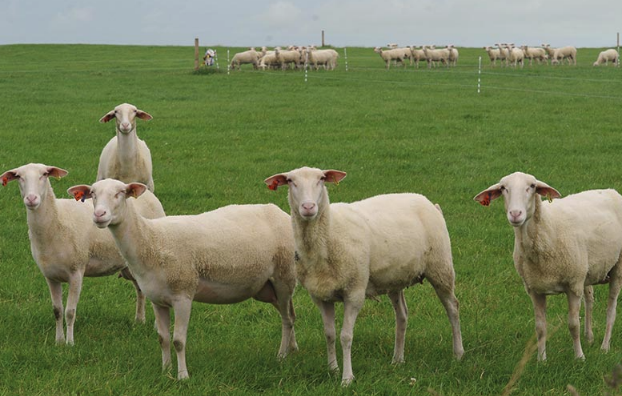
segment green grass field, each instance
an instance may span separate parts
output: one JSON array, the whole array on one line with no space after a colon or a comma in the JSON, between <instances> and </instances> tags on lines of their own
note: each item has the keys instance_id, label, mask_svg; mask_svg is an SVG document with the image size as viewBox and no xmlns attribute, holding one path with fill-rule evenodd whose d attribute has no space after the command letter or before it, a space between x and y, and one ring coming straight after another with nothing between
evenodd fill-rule
<instances>
[{"instance_id":1,"label":"green grass field","mask_svg":"<svg viewBox=\"0 0 622 396\"><path fill-rule=\"evenodd\" d=\"M429 282L406 291L410 314L405 365L392 366L394 315L388 298L367 302L357 321L352 351L355 382L347 389L340 388L340 376L328 372L321 317L304 289L298 288L294 299L297 315L296 329L300 350L281 363L275 358L280 339L280 315L270 306L254 301L228 306L194 304L188 333L187 358L191 379L182 383L175 380L175 371L162 375L159 345L149 307L146 326L133 324L134 292L130 283L116 278L86 278L78 308L74 348L54 345L54 319L47 285L31 257L25 211L16 183L10 183L0 192L0 267L0 395L209 395L213 394L490 395L566 395L570 383L583 395L615 394L604 382L622 358L622 322L615 326L609 354L599 351L605 327L606 286L595 287L594 346L582 339L586 361L575 361L567 323L567 301L563 295L548 297L548 362L538 364L534 353L518 364L535 339L533 309L512 262L513 232L498 201L486 209L471 198L507 174L519 170L531 173L566 195L588 189L612 187L622 191L622 168L617 162L622 146L622 68L591 66L601 49L579 49L577 67L526 66L522 69L491 68L483 49L462 49L458 68L385 69L381 58L369 48L348 48L348 72L342 54L337 71L309 71L306 84L302 71L254 71L249 67L226 74L226 48L218 48L220 69L193 73L193 47L145 47L62 45L0 45L0 173L33 161L68 169L70 175L52 183L58 197L65 197L68 186L94 182L100 151L114 134L114 125L97 123L100 117L120 103L129 102L150 113L155 119L138 124L138 135L148 143L153 156L155 191L168 214L195 214L229 204L274 202L288 212L286 189L270 192L262 182L266 177L305 165L347 171L349 176L338 186L329 187L332 202L348 202L387 192L419 192L442 206L452 240L465 353L461 363L452 358L450 325ZM482 92L477 94L478 57L483 55Z\"/></svg>"}]
</instances>

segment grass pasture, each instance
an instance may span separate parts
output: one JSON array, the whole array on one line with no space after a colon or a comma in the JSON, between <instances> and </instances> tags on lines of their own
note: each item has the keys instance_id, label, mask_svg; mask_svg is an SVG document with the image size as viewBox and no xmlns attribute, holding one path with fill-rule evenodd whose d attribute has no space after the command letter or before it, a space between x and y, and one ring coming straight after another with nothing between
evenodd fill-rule
<instances>
[{"instance_id":1,"label":"grass pasture","mask_svg":"<svg viewBox=\"0 0 622 396\"><path fill-rule=\"evenodd\" d=\"M27 235L26 214L15 183L8 184L0 193L0 267L0 395L200 395L222 394L479 395L567 395L566 385L572 384L581 395L614 394L604 381L622 359L622 322L615 325L609 354L599 351L605 327L606 286L595 287L594 346L582 339L586 361L575 361L566 319L567 307L565 296L548 297L548 362L538 364L534 353L521 366L519 362L535 338L533 308L512 263L513 231L504 217L501 201L485 209L471 198L506 174L519 170L531 173L566 195L588 189L612 187L622 191L622 167L616 163L622 147L622 68L591 66L601 49L578 49L578 66L526 66L522 69L491 68L483 49L461 49L458 68L385 69L381 58L369 48L348 48L348 72L342 54L337 71L309 71L307 83L301 71L254 71L249 67L226 74L226 48L218 48L220 70L193 73L193 48L74 45L0 45L0 173L33 161L68 169L70 175L52 183L58 198L72 185L94 182L100 151L114 134L114 125L98 123L99 118L119 103L131 102L155 117L149 122L138 121L138 135L148 143L153 156L155 191L168 214L194 214L229 204L274 202L288 212L285 187L273 193L262 184L265 177L305 165L347 171L349 177L329 190L332 202L349 202L388 192L419 192L442 206L452 240L465 355L460 363L451 358L451 326L429 282L409 289L406 294L410 314L405 365L391 366L395 318L388 298L367 302L357 321L352 352L355 381L347 390L340 387L340 376L328 372L321 318L305 290L299 287L294 299L297 314L296 331L300 350L281 363L275 359L280 339L280 319L274 308L252 300L232 306L193 305L186 351L191 380L177 383L174 372L163 375L152 310L147 310L147 325L133 324L134 294L131 284L115 277L85 279L77 314L74 347L54 346L54 319L47 285L32 259ZM479 56L483 57L480 95L477 90Z\"/></svg>"}]
</instances>

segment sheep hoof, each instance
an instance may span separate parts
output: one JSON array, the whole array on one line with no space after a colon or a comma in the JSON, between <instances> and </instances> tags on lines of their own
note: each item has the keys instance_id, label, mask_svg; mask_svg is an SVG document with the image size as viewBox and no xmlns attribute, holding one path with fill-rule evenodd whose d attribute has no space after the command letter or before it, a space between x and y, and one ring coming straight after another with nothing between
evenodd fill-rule
<instances>
[{"instance_id":1,"label":"sheep hoof","mask_svg":"<svg viewBox=\"0 0 622 396\"><path fill-rule=\"evenodd\" d=\"M392 360L392 365L400 365L405 363L405 361L403 357L401 358L395 358L395 356Z\"/></svg>"},{"instance_id":2,"label":"sheep hoof","mask_svg":"<svg viewBox=\"0 0 622 396\"><path fill-rule=\"evenodd\" d=\"M180 380L184 380L189 379L189 375L187 370L182 370L184 371L180 371L179 370L177 379Z\"/></svg>"},{"instance_id":3,"label":"sheep hoof","mask_svg":"<svg viewBox=\"0 0 622 396\"><path fill-rule=\"evenodd\" d=\"M350 376L352 377L344 378L342 379L341 386L343 387L347 387L351 384L354 379L354 376Z\"/></svg>"}]
</instances>

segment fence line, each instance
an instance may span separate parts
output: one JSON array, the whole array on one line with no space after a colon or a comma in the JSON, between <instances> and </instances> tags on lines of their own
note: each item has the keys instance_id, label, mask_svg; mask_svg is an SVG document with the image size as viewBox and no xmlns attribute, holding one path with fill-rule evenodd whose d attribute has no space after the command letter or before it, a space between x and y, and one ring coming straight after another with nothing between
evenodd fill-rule
<instances>
[{"instance_id":1,"label":"fence line","mask_svg":"<svg viewBox=\"0 0 622 396\"><path fill-rule=\"evenodd\" d=\"M330 71L325 73L309 73L305 80L311 81L310 86L313 86L312 81L348 81L360 83L363 85L371 83L376 84L388 84L406 86L410 86L414 88L425 86L433 86L445 88L456 88L473 90L476 95L478 86L477 81L477 71L473 72L473 84L446 83L432 82L425 82L410 80L400 80L365 78L357 78L355 73L351 73L339 76L329 75ZM601 95L595 94L532 89L520 88L504 87L492 84L489 82L483 84L482 92L486 92L487 90L521 92L542 95L570 96L577 97L601 99L618 100L622 101L622 96ZM283 78L284 77L290 77L293 79L299 79L300 75L296 73L279 73L279 71L260 71L259 74ZM609 80L597 80L606 82Z\"/></svg>"}]
</instances>

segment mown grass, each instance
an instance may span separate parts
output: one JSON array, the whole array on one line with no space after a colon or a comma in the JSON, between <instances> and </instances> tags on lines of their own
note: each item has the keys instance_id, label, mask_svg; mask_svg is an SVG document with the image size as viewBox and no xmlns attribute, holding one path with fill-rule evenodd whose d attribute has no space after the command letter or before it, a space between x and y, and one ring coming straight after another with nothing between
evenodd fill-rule
<instances>
[{"instance_id":1,"label":"mown grass","mask_svg":"<svg viewBox=\"0 0 622 396\"><path fill-rule=\"evenodd\" d=\"M78 309L75 348L54 346L54 321L46 283L31 258L24 209L16 185L10 184L0 193L0 262L4 271L0 285L0 395L103 394L367 394L501 395L534 334L533 311L512 262L513 234L498 203L484 209L471 200L474 195L516 169L534 174L566 195L591 188L622 188L619 164L622 101L620 69L590 66L601 49L579 49L578 67L533 66L522 69L490 68L482 49L461 49L460 65L454 69L385 69L381 59L368 48L348 48L349 72L345 71L343 53L337 71L309 71L307 84L301 71L254 71L249 68L227 74L224 48L218 48L220 70L193 74L193 48L62 45L0 46L0 104L4 118L0 126L0 172L34 161L59 166L71 172L65 179L52 182L58 197L71 185L93 182L101 149L114 134L114 126L96 121L118 103L131 102L154 116L151 122L139 122L138 132L152 150L156 191L168 214L193 214L234 203L275 203L288 212L285 190L270 192L263 183L265 177L305 165L348 171L345 181L330 188L331 200L348 202L387 192L420 192L442 206L452 239L465 349L464 361L455 362L451 355L451 332L445 313L428 283L406 291L410 314L405 365L391 366L395 317L387 299L367 302L357 321L353 350L354 383L347 389L340 389L340 377L328 373L321 319L304 289L295 294L299 351L281 363L275 357L280 337L279 317L274 309L255 300L232 306L194 305L188 336L187 357L191 379L184 383L160 372L160 351L149 310L146 326L133 324L134 299L132 285L114 277L86 280ZM564 395L570 383L584 396L608 392L604 379L621 359L622 325L615 326L610 354L599 350L605 326L606 287L596 287L595 344L589 347L583 340L586 362L575 361L566 323L566 298L557 295L548 299L548 362L539 364L532 355L512 388L512 395ZM477 95L477 57L484 56L481 93Z\"/></svg>"}]
</instances>

